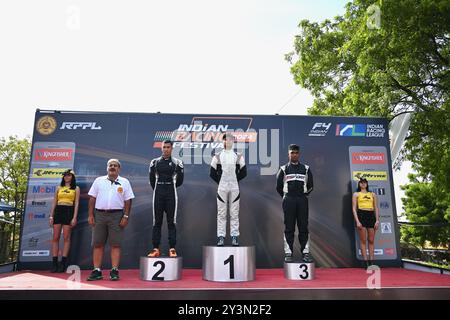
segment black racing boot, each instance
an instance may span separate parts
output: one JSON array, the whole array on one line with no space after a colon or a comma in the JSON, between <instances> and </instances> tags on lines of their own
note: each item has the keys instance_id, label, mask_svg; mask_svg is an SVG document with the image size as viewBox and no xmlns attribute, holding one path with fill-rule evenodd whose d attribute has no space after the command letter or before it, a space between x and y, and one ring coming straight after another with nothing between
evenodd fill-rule
<instances>
[{"instance_id":1,"label":"black racing boot","mask_svg":"<svg viewBox=\"0 0 450 320\"><path fill-rule=\"evenodd\" d=\"M62 257L62 261L60 263L58 267L58 272L60 273L64 273L66 271L67 267L67 257Z\"/></svg>"},{"instance_id":2,"label":"black racing boot","mask_svg":"<svg viewBox=\"0 0 450 320\"><path fill-rule=\"evenodd\" d=\"M58 257L53 257L52 262L51 274L52 273L56 273L58 270Z\"/></svg>"}]
</instances>

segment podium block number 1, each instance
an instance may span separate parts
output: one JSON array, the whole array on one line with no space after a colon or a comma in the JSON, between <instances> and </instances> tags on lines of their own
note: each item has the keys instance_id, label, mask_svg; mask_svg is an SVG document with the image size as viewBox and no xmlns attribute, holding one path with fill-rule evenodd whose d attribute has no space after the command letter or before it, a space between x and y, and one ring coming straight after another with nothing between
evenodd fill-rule
<instances>
[{"instance_id":1,"label":"podium block number 1","mask_svg":"<svg viewBox=\"0 0 450 320\"><path fill-rule=\"evenodd\" d=\"M159 270L153 275L152 280L157 280L164 281L164 277L162 276L158 276L164 271L165 267L165 263L162 261L157 261L152 265L155 267L157 267L159 265L161 266Z\"/></svg>"},{"instance_id":2,"label":"podium block number 1","mask_svg":"<svg viewBox=\"0 0 450 320\"><path fill-rule=\"evenodd\" d=\"M229 275L230 279L234 279L235 278L234 271L234 255L230 255L224 262L224 266L225 265L229 263L230 264L229 269Z\"/></svg>"}]
</instances>

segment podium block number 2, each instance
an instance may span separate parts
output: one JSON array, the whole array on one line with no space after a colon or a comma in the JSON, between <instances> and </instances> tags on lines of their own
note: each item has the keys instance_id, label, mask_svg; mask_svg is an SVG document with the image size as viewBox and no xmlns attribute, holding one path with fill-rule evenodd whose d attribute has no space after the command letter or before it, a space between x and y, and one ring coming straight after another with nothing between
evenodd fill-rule
<instances>
[{"instance_id":1,"label":"podium block number 2","mask_svg":"<svg viewBox=\"0 0 450 320\"><path fill-rule=\"evenodd\" d=\"M299 267L300 268L302 272L300 273L299 277L304 280L304 279L308 279L309 275L308 269L308 265L306 264L300 264Z\"/></svg>"},{"instance_id":2,"label":"podium block number 2","mask_svg":"<svg viewBox=\"0 0 450 320\"><path fill-rule=\"evenodd\" d=\"M230 264L229 269L229 277L230 279L234 279L235 278L234 271L234 255L230 255L224 262L224 266L225 265L229 263Z\"/></svg>"},{"instance_id":3,"label":"podium block number 2","mask_svg":"<svg viewBox=\"0 0 450 320\"><path fill-rule=\"evenodd\" d=\"M158 276L164 271L165 267L165 263L162 261L156 261L153 265L154 267L158 267L156 266L160 265L160 269L153 275L152 280L157 280L164 281L164 277L162 276Z\"/></svg>"}]
</instances>

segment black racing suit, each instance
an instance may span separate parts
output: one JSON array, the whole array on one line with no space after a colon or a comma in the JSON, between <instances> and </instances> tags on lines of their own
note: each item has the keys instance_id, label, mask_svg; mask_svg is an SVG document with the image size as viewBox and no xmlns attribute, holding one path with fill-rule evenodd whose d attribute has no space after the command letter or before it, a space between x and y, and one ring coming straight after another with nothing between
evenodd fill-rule
<instances>
[{"instance_id":1,"label":"black racing suit","mask_svg":"<svg viewBox=\"0 0 450 320\"><path fill-rule=\"evenodd\" d=\"M152 240L154 248L159 248L161 236L161 230L163 218L163 213L166 212L166 216L168 227L169 248L174 248L176 244L176 229L177 205L178 201L176 188L182 185L184 177L184 170L182 161L173 157L166 159L160 157L152 160L150 164L149 173L150 184L154 190L153 193L153 233Z\"/></svg>"},{"instance_id":2,"label":"black racing suit","mask_svg":"<svg viewBox=\"0 0 450 320\"><path fill-rule=\"evenodd\" d=\"M302 253L309 253L308 213L308 200L307 195L313 190L313 177L310 169L308 165L297 163L295 164L290 162L285 165L281 166L277 174L277 182L276 191L283 197L282 208L283 206L285 228L284 247L285 253L292 255L296 223L299 231L299 240Z\"/></svg>"}]
</instances>

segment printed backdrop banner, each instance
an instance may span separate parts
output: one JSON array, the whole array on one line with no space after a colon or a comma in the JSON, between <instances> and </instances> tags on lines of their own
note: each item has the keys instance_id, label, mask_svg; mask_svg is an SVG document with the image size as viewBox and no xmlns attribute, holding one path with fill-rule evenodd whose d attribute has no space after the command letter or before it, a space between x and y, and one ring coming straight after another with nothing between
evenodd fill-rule
<instances>
[{"instance_id":1,"label":"printed backdrop banner","mask_svg":"<svg viewBox=\"0 0 450 320\"><path fill-rule=\"evenodd\" d=\"M184 183L178 190L177 237L177 250L187 268L201 268L202 246L216 244L217 209L216 198L217 185L209 176L209 166L212 155L223 148L222 137L224 132L232 132L236 139L235 149L245 156L248 174L240 183L240 245L254 245L256 249L256 264L258 268L278 268L282 266L284 255L283 246L284 226L281 198L276 191L276 174L279 167L287 162L287 147L293 142L301 147L300 161L309 165L314 176L314 189L309 198L309 223L311 251L319 267L357 267L361 256L351 208L352 194L356 189L359 177L366 176L371 190L377 194L380 211L380 228L376 235L376 259L381 265L400 266L399 235L395 207L387 120L382 118L261 115L224 115L109 113L52 111L37 110L32 147L32 154L20 249L19 268L32 268L46 267L51 259L52 230L49 226L48 219L55 191L61 180L61 173L70 168L74 170L81 190L78 224L73 230L69 262L84 268L92 268L92 229L87 222L88 191L95 178L106 174L106 161L111 158L119 158L122 164L121 175L130 180L136 197L133 201L129 224L125 230L121 263L121 268L138 268L140 256L146 255L152 248L151 242L153 221L152 206L152 191L148 178L149 160L161 155L161 141L171 139L174 143L173 156L183 160L185 169ZM162 236L162 253L168 254L167 227L164 220ZM103 266L110 266L108 245ZM294 255L299 257L299 244L296 236Z\"/></svg>"}]
</instances>

